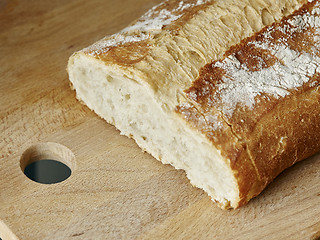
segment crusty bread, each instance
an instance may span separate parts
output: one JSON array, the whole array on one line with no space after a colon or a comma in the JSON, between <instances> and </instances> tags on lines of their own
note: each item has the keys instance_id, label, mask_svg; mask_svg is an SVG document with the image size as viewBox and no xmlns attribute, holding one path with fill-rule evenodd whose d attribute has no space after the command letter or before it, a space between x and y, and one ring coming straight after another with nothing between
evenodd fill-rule
<instances>
[{"instance_id":1,"label":"crusty bread","mask_svg":"<svg viewBox=\"0 0 320 240\"><path fill-rule=\"evenodd\" d=\"M76 97L108 122L115 125L124 134L135 139L138 145L163 163L168 163L179 169L184 169L192 184L203 189L223 208L236 208L246 203L253 197L260 193L271 180L284 169L296 162L320 150L319 103L319 83L314 65L320 63L314 43L311 39L319 37L316 33L319 22L317 1L310 2L287 20L282 18L291 14L308 1L301 0L244 0L240 1L224 0L171 1L169 0L153 8L134 23L119 33L107 37L87 48L72 55L69 60L68 69L70 80L77 93ZM299 71L296 67L295 59L299 59ZM273 74L270 84L268 73Z\"/></svg>"}]
</instances>

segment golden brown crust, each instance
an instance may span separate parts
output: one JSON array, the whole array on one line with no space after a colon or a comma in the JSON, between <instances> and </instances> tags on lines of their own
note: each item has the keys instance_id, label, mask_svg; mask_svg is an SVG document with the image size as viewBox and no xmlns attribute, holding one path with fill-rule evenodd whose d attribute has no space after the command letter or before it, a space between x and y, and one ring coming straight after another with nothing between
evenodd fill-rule
<instances>
[{"instance_id":1,"label":"golden brown crust","mask_svg":"<svg viewBox=\"0 0 320 240\"><path fill-rule=\"evenodd\" d=\"M97 58L105 62L116 63L119 65L128 66L136 63L141 61L146 57L150 50L149 45L149 40L142 40L144 41L135 42L131 42L123 44L124 45L113 46L109 48L107 53L103 54L99 54L98 53Z\"/></svg>"},{"instance_id":2,"label":"golden brown crust","mask_svg":"<svg viewBox=\"0 0 320 240\"><path fill-rule=\"evenodd\" d=\"M246 203L253 197L257 195L281 172L296 162L314 154L320 150L320 76L317 71L303 65L299 71L295 68L301 67L294 65L295 57L287 56L279 51L286 51L291 54L297 54L297 61L305 59L312 64L319 64L320 14L319 1L314 1L307 4L292 15L252 36L233 47L225 54L225 58L207 65L201 70L199 77L190 88L185 91L190 103L176 107L176 111L180 114L195 128L204 133L211 142L220 149L223 155L230 160L230 165L235 173L239 185L240 195L240 206ZM211 119L218 116L222 123L220 128L199 119ZM236 71L242 72L253 78L249 85L236 78L243 78ZM239 99L236 95L248 91L248 97ZM278 74L281 81L270 79ZM260 77L264 74L264 79Z\"/></svg>"},{"instance_id":3,"label":"golden brown crust","mask_svg":"<svg viewBox=\"0 0 320 240\"><path fill-rule=\"evenodd\" d=\"M208 6L213 4L215 0L197 0L199 1L189 0L180 1L172 0L167 0L151 9L145 14L138 19L130 26L125 29L121 32L109 37L108 41L103 40L92 46L84 50L85 54L91 55L107 63L114 63L118 65L128 66L141 61L146 57L150 49L150 45L154 43L153 39L160 33L156 30L163 30L162 34L167 31L170 35L175 35L195 14L201 10L205 10Z\"/></svg>"},{"instance_id":4,"label":"golden brown crust","mask_svg":"<svg viewBox=\"0 0 320 240\"><path fill-rule=\"evenodd\" d=\"M181 29L196 15L201 11L206 11L207 8L217 3L217 0L183 0L179 1L175 0L167 0L155 6L139 18L130 26L124 29L119 33L107 37L88 48L84 49L85 53L93 56L107 63L111 63L126 67L142 61L146 57L150 50L150 46L155 44L155 40L161 35L168 34L172 36L179 35ZM236 19L224 20L222 15L221 20L228 30L230 23L236 21ZM267 5L272 3L267 2L258 4ZM299 0L300 4L307 0ZM234 6L239 7L235 2ZM219 9L219 4L217 4L217 9ZM252 8L256 7L253 4ZM269 10L265 9L267 13ZM247 17L253 17L248 15Z\"/></svg>"},{"instance_id":5,"label":"golden brown crust","mask_svg":"<svg viewBox=\"0 0 320 240\"><path fill-rule=\"evenodd\" d=\"M186 0L188 1L184 1L184 6L190 5L190 7L181 9L181 10L176 11L177 16L178 14L182 16L172 23L172 24L164 26L164 28L162 29L168 30L173 34L177 33L193 16L199 12L199 11L204 10L215 2L215 0L200 1L198 1L203 3L199 4L193 4L196 2L193 0ZM181 2L174 0L170 0L165 3L164 6L159 7L163 9L159 9L157 10L167 9L170 11L175 11L175 9L179 9L179 4L180 6Z\"/></svg>"}]
</instances>

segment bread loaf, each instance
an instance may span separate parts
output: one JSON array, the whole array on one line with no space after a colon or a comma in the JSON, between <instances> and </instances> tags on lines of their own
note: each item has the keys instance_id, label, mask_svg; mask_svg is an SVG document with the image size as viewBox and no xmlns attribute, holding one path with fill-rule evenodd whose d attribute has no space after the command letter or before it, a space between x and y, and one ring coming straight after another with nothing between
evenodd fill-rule
<instances>
[{"instance_id":1,"label":"bread loaf","mask_svg":"<svg viewBox=\"0 0 320 240\"><path fill-rule=\"evenodd\" d=\"M120 32L105 38L71 56L68 65L69 77L79 99L108 122L115 125L124 135L134 138L138 145L157 159L178 169L184 169L192 184L203 189L223 208L236 208L247 203L250 199L257 195L284 169L320 150L320 107L319 73L320 7L318 1L294 0L243 0L239 1L225 0L186 0L178 1L168 0L154 7L131 25Z\"/></svg>"}]
</instances>

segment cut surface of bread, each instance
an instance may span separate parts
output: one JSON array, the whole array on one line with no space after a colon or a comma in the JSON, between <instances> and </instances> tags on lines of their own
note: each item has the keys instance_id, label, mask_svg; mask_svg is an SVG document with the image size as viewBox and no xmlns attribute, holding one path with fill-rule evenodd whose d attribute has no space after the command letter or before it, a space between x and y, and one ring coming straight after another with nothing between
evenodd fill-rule
<instances>
[{"instance_id":1,"label":"cut surface of bread","mask_svg":"<svg viewBox=\"0 0 320 240\"><path fill-rule=\"evenodd\" d=\"M107 37L87 48L72 55L69 60L68 69L70 80L77 93L76 97L108 122L116 126L124 135L134 138L138 145L163 163L172 165L178 169L184 169L192 184L203 189L223 208L236 208L246 203L263 190L268 183L285 168L319 150L319 134L310 135L317 143L311 144L306 135L317 129L320 133L319 120L319 84L316 67L298 70L289 76L307 76L307 79L295 80L293 85L290 77L269 84L272 68L286 68L272 75L272 81L276 81L276 76L294 70L286 67L290 61L296 60L295 56L281 58L278 52L271 47L281 41L290 41L292 33L297 35L296 39L301 42L289 53L303 56L302 63L319 64L316 53L298 47L311 44L310 39L304 38L305 34L312 37L319 35L312 33L318 29L318 1L308 3L304 8L286 19L282 19L301 7L307 1L274 1L268 0L234 1L228 0L222 1L188 1L167 1L154 7L133 24L119 33ZM278 28L283 35L273 36L272 28ZM284 121L289 122L283 127L274 128ZM266 72L260 79L256 78L262 70ZM304 115L297 124L299 114ZM288 34L284 32L288 29L294 29ZM231 95L234 101L226 101ZM304 129L300 132L295 128ZM296 158L292 159L294 153Z\"/></svg>"}]
</instances>

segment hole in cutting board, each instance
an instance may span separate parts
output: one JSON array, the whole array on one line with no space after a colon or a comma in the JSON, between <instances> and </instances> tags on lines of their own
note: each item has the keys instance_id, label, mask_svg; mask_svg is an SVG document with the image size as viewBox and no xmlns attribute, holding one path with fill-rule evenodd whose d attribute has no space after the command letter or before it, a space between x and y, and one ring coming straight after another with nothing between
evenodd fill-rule
<instances>
[{"instance_id":1,"label":"hole in cutting board","mask_svg":"<svg viewBox=\"0 0 320 240\"><path fill-rule=\"evenodd\" d=\"M52 184L61 182L67 179L75 168L75 157L71 150L66 147L62 145L57 143L48 142L46 143L40 143L29 148L22 154L20 161L20 165L21 169L28 178L36 182L46 184Z\"/></svg>"},{"instance_id":2,"label":"hole in cutting board","mask_svg":"<svg viewBox=\"0 0 320 240\"><path fill-rule=\"evenodd\" d=\"M39 160L30 164L25 167L24 173L28 178L36 182L46 184L52 184L61 182L67 179L71 174L71 169L66 165L58 161L49 159L42 159L44 160Z\"/></svg>"}]
</instances>

